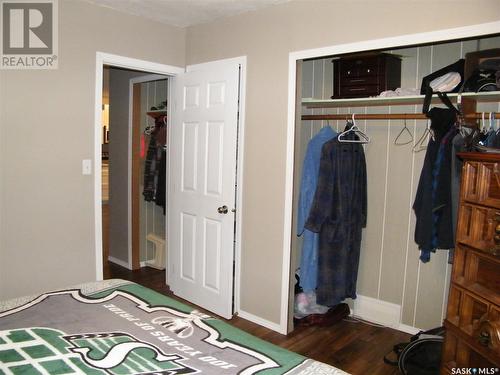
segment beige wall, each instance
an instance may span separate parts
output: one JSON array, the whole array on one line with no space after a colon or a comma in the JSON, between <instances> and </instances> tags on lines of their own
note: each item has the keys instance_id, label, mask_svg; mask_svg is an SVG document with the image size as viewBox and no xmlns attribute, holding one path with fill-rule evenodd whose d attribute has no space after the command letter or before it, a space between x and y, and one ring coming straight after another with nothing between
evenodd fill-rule
<instances>
[{"instance_id":1,"label":"beige wall","mask_svg":"<svg viewBox=\"0 0 500 375\"><path fill-rule=\"evenodd\" d=\"M285 178L288 58L289 52L298 50L434 30L493 21L499 18L500 2L494 0L462 1L404 0L357 1L340 0L336 1L295 1L188 29L186 63L191 64L243 55L248 56L248 65L246 107L242 259L241 292L241 307L245 311L276 323L280 321L281 283L282 277L284 208Z\"/></svg>"},{"instance_id":2,"label":"beige wall","mask_svg":"<svg viewBox=\"0 0 500 375\"><path fill-rule=\"evenodd\" d=\"M95 279L94 177L81 175L81 160L94 157L94 107L96 51L100 51L172 65L185 66L185 30L78 1L59 1L59 70L0 71L0 178L1 182L0 203L1 226L0 239L0 299Z\"/></svg>"}]
</instances>

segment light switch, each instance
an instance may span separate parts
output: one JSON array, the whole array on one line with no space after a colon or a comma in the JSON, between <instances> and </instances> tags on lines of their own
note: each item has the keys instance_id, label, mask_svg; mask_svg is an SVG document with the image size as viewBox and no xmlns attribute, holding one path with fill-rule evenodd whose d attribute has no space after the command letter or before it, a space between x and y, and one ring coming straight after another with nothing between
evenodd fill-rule
<instances>
[{"instance_id":1,"label":"light switch","mask_svg":"<svg viewBox=\"0 0 500 375\"><path fill-rule=\"evenodd\" d=\"M82 174L85 175L91 175L92 171L92 163L90 159L83 159L82 162Z\"/></svg>"}]
</instances>

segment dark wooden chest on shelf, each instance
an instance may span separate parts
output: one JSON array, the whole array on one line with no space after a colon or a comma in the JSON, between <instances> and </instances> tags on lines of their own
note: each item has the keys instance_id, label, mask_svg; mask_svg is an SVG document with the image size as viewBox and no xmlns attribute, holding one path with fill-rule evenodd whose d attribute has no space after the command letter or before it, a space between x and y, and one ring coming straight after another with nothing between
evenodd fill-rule
<instances>
[{"instance_id":1,"label":"dark wooden chest on shelf","mask_svg":"<svg viewBox=\"0 0 500 375\"><path fill-rule=\"evenodd\" d=\"M380 53L382 54L358 55L348 56L332 60L333 66L334 91L331 99L377 96L382 92L388 90L393 90L401 86L401 59L395 55Z\"/></svg>"},{"instance_id":2,"label":"dark wooden chest on shelf","mask_svg":"<svg viewBox=\"0 0 500 375\"><path fill-rule=\"evenodd\" d=\"M476 368L476 374L493 374L500 365L500 154L464 153L460 155L464 162L456 239L456 245L445 324L446 331L441 374L463 373L456 369Z\"/></svg>"}]
</instances>

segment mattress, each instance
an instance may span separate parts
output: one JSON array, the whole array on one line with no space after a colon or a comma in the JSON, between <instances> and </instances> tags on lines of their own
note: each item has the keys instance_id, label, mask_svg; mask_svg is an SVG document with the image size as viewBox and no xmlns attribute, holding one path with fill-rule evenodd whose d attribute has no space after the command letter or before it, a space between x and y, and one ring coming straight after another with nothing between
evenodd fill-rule
<instances>
[{"instance_id":1,"label":"mattress","mask_svg":"<svg viewBox=\"0 0 500 375\"><path fill-rule=\"evenodd\" d=\"M223 375L227 374L298 375L340 375L346 373L329 365L306 358L262 340L178 301L134 283L122 280L109 280L102 282L89 283L66 289L7 301L0 303L0 374L210 374Z\"/></svg>"}]
</instances>

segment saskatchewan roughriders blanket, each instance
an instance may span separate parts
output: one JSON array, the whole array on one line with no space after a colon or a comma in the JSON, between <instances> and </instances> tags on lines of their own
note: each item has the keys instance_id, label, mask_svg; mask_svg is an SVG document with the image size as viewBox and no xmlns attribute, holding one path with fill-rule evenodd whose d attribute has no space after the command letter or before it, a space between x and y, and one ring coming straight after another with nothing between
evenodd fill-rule
<instances>
[{"instance_id":1,"label":"saskatchewan roughriders blanket","mask_svg":"<svg viewBox=\"0 0 500 375\"><path fill-rule=\"evenodd\" d=\"M328 365L308 359L266 342L233 327L226 323L195 310L184 304L139 285L121 280L110 280L103 282L86 284L70 289L46 293L38 296L21 298L0 303L0 374L203 374L223 375L227 374L298 375L340 375L346 373Z\"/></svg>"}]
</instances>

